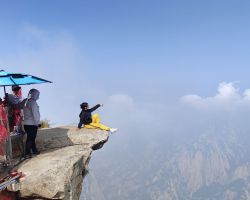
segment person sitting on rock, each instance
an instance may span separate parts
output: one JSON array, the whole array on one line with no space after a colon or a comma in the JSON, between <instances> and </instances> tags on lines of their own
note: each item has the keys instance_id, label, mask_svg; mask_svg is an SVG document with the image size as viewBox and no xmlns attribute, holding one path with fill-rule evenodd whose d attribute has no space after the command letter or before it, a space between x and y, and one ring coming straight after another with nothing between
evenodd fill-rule
<instances>
[{"instance_id":1,"label":"person sitting on rock","mask_svg":"<svg viewBox=\"0 0 250 200\"><path fill-rule=\"evenodd\" d=\"M95 106L91 108L89 108L89 106L87 102L85 102L80 105L80 106L82 110L80 114L79 113L80 120L78 124L78 129L80 129L83 124L85 128L92 129L99 129L107 131L109 131L112 133L116 132L119 129L115 128L111 128L100 123L100 116L97 114L92 115L91 113L101 106L103 106L103 104L98 104Z\"/></svg>"}]
</instances>

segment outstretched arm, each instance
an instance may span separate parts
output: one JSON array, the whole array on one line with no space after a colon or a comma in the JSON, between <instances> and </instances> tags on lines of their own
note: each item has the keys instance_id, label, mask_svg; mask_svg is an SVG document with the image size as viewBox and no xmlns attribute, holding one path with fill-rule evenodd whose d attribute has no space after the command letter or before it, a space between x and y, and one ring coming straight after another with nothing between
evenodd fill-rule
<instances>
[{"instance_id":1,"label":"outstretched arm","mask_svg":"<svg viewBox=\"0 0 250 200\"><path fill-rule=\"evenodd\" d=\"M97 105L93 107L90 109L89 108L90 112L93 112L94 111L102 105L98 104Z\"/></svg>"},{"instance_id":2,"label":"outstretched arm","mask_svg":"<svg viewBox=\"0 0 250 200\"><path fill-rule=\"evenodd\" d=\"M27 100L27 98L26 98L22 100L16 104L11 105L15 108L22 109L24 108L22 107L24 107Z\"/></svg>"}]
</instances>

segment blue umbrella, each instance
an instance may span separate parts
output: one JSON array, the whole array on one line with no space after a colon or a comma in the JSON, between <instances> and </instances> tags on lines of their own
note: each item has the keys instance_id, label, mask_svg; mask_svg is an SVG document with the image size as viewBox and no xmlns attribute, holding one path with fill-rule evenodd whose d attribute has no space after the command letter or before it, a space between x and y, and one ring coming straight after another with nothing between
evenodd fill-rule
<instances>
[{"instance_id":1,"label":"blue umbrella","mask_svg":"<svg viewBox=\"0 0 250 200\"><path fill-rule=\"evenodd\" d=\"M4 93L6 94L5 86L22 85L40 84L43 83L52 83L52 82L38 77L26 74L16 73L8 73L3 70L0 70L0 86L3 86L4 88ZM11 146L11 138L9 138L10 142L9 151L10 151L10 155L12 154L11 151L12 147ZM11 161L10 162L11 164Z\"/></svg>"},{"instance_id":2,"label":"blue umbrella","mask_svg":"<svg viewBox=\"0 0 250 200\"><path fill-rule=\"evenodd\" d=\"M38 84L42 83L46 83L46 82L50 83L52 82L38 77L26 74L14 73L8 73L3 70L0 70L0 86L4 86L21 85Z\"/></svg>"},{"instance_id":3,"label":"blue umbrella","mask_svg":"<svg viewBox=\"0 0 250 200\"><path fill-rule=\"evenodd\" d=\"M21 85L39 84L44 83L50 83L52 82L38 77L26 74L16 73L8 73L3 70L0 70L0 86L4 86Z\"/></svg>"}]
</instances>

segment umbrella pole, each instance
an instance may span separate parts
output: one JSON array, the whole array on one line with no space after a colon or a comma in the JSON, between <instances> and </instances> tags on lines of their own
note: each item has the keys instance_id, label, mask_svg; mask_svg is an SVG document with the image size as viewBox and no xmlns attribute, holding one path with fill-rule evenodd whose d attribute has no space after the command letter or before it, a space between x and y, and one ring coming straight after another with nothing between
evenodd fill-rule
<instances>
[{"instance_id":1,"label":"umbrella pole","mask_svg":"<svg viewBox=\"0 0 250 200\"><path fill-rule=\"evenodd\" d=\"M6 93L6 87L4 85L4 96Z\"/></svg>"}]
</instances>

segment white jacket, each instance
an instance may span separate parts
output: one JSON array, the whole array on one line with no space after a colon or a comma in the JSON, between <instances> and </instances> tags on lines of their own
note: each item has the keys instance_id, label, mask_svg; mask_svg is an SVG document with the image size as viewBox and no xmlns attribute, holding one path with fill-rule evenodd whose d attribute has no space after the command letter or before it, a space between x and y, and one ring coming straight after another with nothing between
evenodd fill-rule
<instances>
[{"instance_id":1,"label":"white jacket","mask_svg":"<svg viewBox=\"0 0 250 200\"><path fill-rule=\"evenodd\" d=\"M40 116L39 107L36 101L39 99L40 92L39 91L35 89L31 89L29 93L30 97L28 101L27 102L26 107L25 105L23 109L24 117L24 125L33 125L38 126L40 122Z\"/></svg>"}]
</instances>

